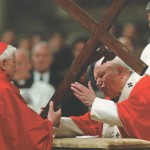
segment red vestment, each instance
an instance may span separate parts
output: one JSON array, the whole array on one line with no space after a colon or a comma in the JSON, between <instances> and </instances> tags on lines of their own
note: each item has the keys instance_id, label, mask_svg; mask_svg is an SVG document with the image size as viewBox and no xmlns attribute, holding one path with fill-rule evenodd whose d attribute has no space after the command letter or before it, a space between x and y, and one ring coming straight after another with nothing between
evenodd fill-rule
<instances>
[{"instance_id":1,"label":"red vestment","mask_svg":"<svg viewBox=\"0 0 150 150\"><path fill-rule=\"evenodd\" d=\"M20 94L18 89L14 86L2 71L0 71L0 150L50 150L52 145L52 123L48 120L44 120L37 114L29 108L27 106L23 100Z\"/></svg>"},{"instance_id":2,"label":"red vestment","mask_svg":"<svg viewBox=\"0 0 150 150\"><path fill-rule=\"evenodd\" d=\"M100 137L102 137L103 127L103 123L92 120L91 120L90 116L90 112L86 113L85 115L77 117L73 116L71 116L72 119L75 123L85 134L86 135L96 136L97 134ZM127 138L128 136L122 127L119 127L120 133L122 138Z\"/></svg>"},{"instance_id":3,"label":"red vestment","mask_svg":"<svg viewBox=\"0 0 150 150\"><path fill-rule=\"evenodd\" d=\"M150 141L150 78L149 76L145 76L147 77L144 77L136 84L131 93L128 99L121 102L117 104L119 116L121 121L123 125L125 130L130 138L135 138L142 139Z\"/></svg>"},{"instance_id":4,"label":"red vestment","mask_svg":"<svg viewBox=\"0 0 150 150\"><path fill-rule=\"evenodd\" d=\"M90 112L86 113L85 115L77 117L73 116L71 116L72 119L76 124L85 134L85 135L89 135L94 136L99 135L99 137L102 137L103 123L92 120L91 120L90 116ZM111 98L106 97L106 100L108 100Z\"/></svg>"},{"instance_id":5,"label":"red vestment","mask_svg":"<svg viewBox=\"0 0 150 150\"><path fill-rule=\"evenodd\" d=\"M90 112L86 113L85 115L77 117L71 116L71 117L78 127L87 135L89 135L94 136L99 135L100 138L102 135L102 126L103 124L99 122L92 120L91 120L90 116Z\"/></svg>"},{"instance_id":6,"label":"red vestment","mask_svg":"<svg viewBox=\"0 0 150 150\"><path fill-rule=\"evenodd\" d=\"M144 77L135 85L135 86L132 90L128 98L129 99L124 100L124 101L117 103L118 113L121 121L123 125L124 129L119 127L120 133L121 131L121 136L125 138L127 137L129 138L133 138L142 139L150 141L150 77L148 76ZM90 117L90 113L88 113L83 116L79 117L71 117L73 120L82 131L87 135L99 135L101 138L102 132L102 123L99 123L91 120Z\"/></svg>"}]
</instances>

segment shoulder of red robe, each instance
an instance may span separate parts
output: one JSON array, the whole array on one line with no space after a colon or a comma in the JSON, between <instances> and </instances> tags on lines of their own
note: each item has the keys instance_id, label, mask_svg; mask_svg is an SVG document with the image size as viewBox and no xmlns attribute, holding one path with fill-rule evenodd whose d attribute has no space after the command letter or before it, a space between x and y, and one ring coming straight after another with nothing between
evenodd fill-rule
<instances>
[{"instance_id":1,"label":"shoulder of red robe","mask_svg":"<svg viewBox=\"0 0 150 150\"><path fill-rule=\"evenodd\" d=\"M0 42L0 55L5 51L8 46L9 45L3 42Z\"/></svg>"}]
</instances>

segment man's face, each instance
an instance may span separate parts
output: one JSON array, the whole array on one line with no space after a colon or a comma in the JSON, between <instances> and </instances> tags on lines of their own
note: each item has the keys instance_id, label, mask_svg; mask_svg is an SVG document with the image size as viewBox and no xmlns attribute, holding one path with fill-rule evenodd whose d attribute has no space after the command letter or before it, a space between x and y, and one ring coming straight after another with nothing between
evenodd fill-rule
<instances>
[{"instance_id":1,"label":"man's face","mask_svg":"<svg viewBox=\"0 0 150 150\"><path fill-rule=\"evenodd\" d=\"M47 46L42 46L44 47L40 47L34 50L32 54L32 60L34 69L40 72L41 73L43 73L49 70L52 63L52 57Z\"/></svg>"},{"instance_id":2,"label":"man's face","mask_svg":"<svg viewBox=\"0 0 150 150\"><path fill-rule=\"evenodd\" d=\"M97 85L99 89L103 92L106 97L115 98L119 96L120 96L122 88L121 90L120 86L121 82L119 72L117 68L110 66L109 62L105 63L100 66L96 66L94 70L94 75L96 82Z\"/></svg>"},{"instance_id":3,"label":"man's face","mask_svg":"<svg viewBox=\"0 0 150 150\"><path fill-rule=\"evenodd\" d=\"M150 27L150 12L147 13L148 17L149 29Z\"/></svg>"},{"instance_id":4,"label":"man's face","mask_svg":"<svg viewBox=\"0 0 150 150\"><path fill-rule=\"evenodd\" d=\"M14 80L13 79L16 69L16 58L14 55L12 59L4 60L2 69L3 69L7 76L10 80Z\"/></svg>"},{"instance_id":5,"label":"man's face","mask_svg":"<svg viewBox=\"0 0 150 150\"><path fill-rule=\"evenodd\" d=\"M18 51L16 54L16 72L14 78L16 80L24 80L28 78L29 78L30 74L31 65L30 62L28 54L23 51Z\"/></svg>"}]
</instances>

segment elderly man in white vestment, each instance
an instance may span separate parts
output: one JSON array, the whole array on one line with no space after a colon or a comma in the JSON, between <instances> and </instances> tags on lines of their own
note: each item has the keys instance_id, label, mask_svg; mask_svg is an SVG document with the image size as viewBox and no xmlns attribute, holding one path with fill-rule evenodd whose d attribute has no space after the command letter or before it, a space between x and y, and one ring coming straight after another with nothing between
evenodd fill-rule
<instances>
[{"instance_id":1,"label":"elderly man in white vestment","mask_svg":"<svg viewBox=\"0 0 150 150\"><path fill-rule=\"evenodd\" d=\"M102 60L98 61L96 64L94 71L95 78L97 82L98 87L103 91L106 97L109 97L109 99L114 99L115 102L116 100L120 102L125 99L127 99L131 91L140 78L141 77L134 72L121 60L117 57L112 61L110 61L101 65L102 61ZM105 118L109 117L110 120L102 124L91 120L90 116L90 112L80 117L73 117L67 118L63 117L61 118L59 128L57 132L56 137L70 137L82 135L88 135L97 136L105 138L120 138L123 133L120 133L117 126L114 126L114 124L118 125L122 125L116 114L114 114L114 116L107 116L107 114L105 114ZM87 88L80 84L76 82L72 85L71 89L74 91L75 96L83 102L88 106L91 106L90 102L87 101L93 101L96 96L91 86L90 81L88 84L88 88ZM97 76L102 76L100 77L106 76L107 85L111 86L109 90L104 89L107 87L100 87L101 83L100 78ZM118 80L119 85L115 85L116 80ZM78 94L77 87L81 88L79 93ZM98 106L100 110L103 105L102 106L96 105ZM80 92L82 92L82 98L80 94ZM106 103L110 100L107 100L103 103L107 102ZM111 107L108 104L108 108ZM59 123L56 120L57 124ZM112 111L113 113L113 108Z\"/></svg>"},{"instance_id":2,"label":"elderly man in white vestment","mask_svg":"<svg viewBox=\"0 0 150 150\"><path fill-rule=\"evenodd\" d=\"M112 101L105 100L103 99L97 98L89 82L88 88L85 87L77 82L73 83L71 87L76 97L88 106L92 106L91 113L86 114L83 116L79 117L61 118L59 128L57 132L56 137L67 137L81 135L99 135L99 137L109 137L113 138L120 137L120 132L122 137L126 137L144 139L150 141L149 124L150 117L149 116L149 107L150 102L149 98L150 86L150 77L141 77L137 75L137 74L133 72L131 73L130 69L127 67L117 58L119 60L114 60L106 63L100 66L100 62L98 62L95 68L94 73L95 78L97 82L98 87L103 91L106 97L108 96L111 99L119 96L119 100L116 104ZM148 65L150 65L150 44L148 44L141 55L141 59ZM149 27L150 25L150 1L146 8L148 15ZM146 70L146 74L150 74L150 67ZM100 124L96 124L96 122L90 120L92 119L101 122ZM59 123L57 118L57 120L57 126ZM119 134L118 127L120 131Z\"/></svg>"},{"instance_id":3,"label":"elderly man in white vestment","mask_svg":"<svg viewBox=\"0 0 150 150\"><path fill-rule=\"evenodd\" d=\"M122 137L142 139L150 141L150 136L149 138L150 133L149 129L150 123L149 124L150 117L149 115L150 111L149 107L150 103L149 95L150 89L150 77L148 76L141 77L135 73L131 73L131 70L118 58L113 59L115 60L105 62L101 66L99 61L98 64L97 62L94 72L95 79L97 83L98 88L102 90L106 97L108 97L111 99L119 97L119 102L115 103L109 100L97 98L91 86L89 81L88 87L84 87L84 86L77 82L73 83L71 87L76 97L88 106L92 107L90 113L80 117L61 118L59 127L58 131L56 135L58 137L67 137L79 135L99 135L99 137L111 137L115 138L120 136L118 132L116 135L118 128ZM99 122L100 129L96 123L97 122L92 122L91 119ZM57 125L59 124L57 121Z\"/></svg>"}]
</instances>

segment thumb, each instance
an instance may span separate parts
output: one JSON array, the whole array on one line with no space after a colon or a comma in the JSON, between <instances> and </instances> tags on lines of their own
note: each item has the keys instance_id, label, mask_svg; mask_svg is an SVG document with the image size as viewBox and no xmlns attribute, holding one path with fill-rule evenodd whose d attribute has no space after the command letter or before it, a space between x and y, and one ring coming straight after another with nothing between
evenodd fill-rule
<instances>
[{"instance_id":1,"label":"thumb","mask_svg":"<svg viewBox=\"0 0 150 150\"><path fill-rule=\"evenodd\" d=\"M88 84L88 88L93 91L93 89L91 85L91 81L89 81Z\"/></svg>"},{"instance_id":2,"label":"thumb","mask_svg":"<svg viewBox=\"0 0 150 150\"><path fill-rule=\"evenodd\" d=\"M49 109L52 110L53 109L53 105L54 105L53 101L50 101L49 105Z\"/></svg>"},{"instance_id":3,"label":"thumb","mask_svg":"<svg viewBox=\"0 0 150 150\"><path fill-rule=\"evenodd\" d=\"M61 109L59 109L58 111L57 109L57 114L60 115L61 115Z\"/></svg>"},{"instance_id":4,"label":"thumb","mask_svg":"<svg viewBox=\"0 0 150 150\"><path fill-rule=\"evenodd\" d=\"M49 106L49 112L55 111L53 109L53 101L50 101Z\"/></svg>"},{"instance_id":5,"label":"thumb","mask_svg":"<svg viewBox=\"0 0 150 150\"><path fill-rule=\"evenodd\" d=\"M61 107L58 111L60 114L62 110L61 111Z\"/></svg>"}]
</instances>

